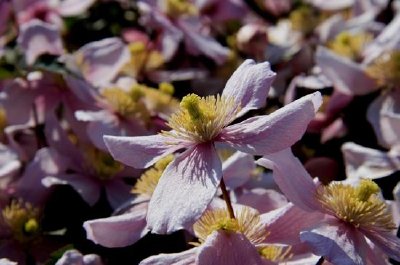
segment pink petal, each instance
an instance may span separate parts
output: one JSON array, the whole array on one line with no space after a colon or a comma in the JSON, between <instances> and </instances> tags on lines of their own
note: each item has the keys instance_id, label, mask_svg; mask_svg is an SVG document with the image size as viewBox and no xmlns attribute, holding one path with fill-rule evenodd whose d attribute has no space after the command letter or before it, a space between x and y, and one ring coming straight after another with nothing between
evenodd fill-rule
<instances>
[{"instance_id":1,"label":"pink petal","mask_svg":"<svg viewBox=\"0 0 400 265\"><path fill-rule=\"evenodd\" d=\"M361 64L358 64L344 57L342 57L323 47L318 47L316 54L316 61L317 65L321 68L323 74L327 76L333 83L336 89L340 91L345 94L352 95L365 95L379 88L374 80L366 74L365 70Z\"/></svg>"},{"instance_id":2,"label":"pink petal","mask_svg":"<svg viewBox=\"0 0 400 265\"><path fill-rule=\"evenodd\" d=\"M21 49L25 52L26 59L27 65L32 65L35 61L40 55L45 54L60 55L64 53L64 50L59 31L57 27L51 24L46 23L35 19L21 25L20 34L17 41Z\"/></svg>"},{"instance_id":3,"label":"pink petal","mask_svg":"<svg viewBox=\"0 0 400 265\"><path fill-rule=\"evenodd\" d=\"M168 165L160 179L150 201L147 219L149 229L156 233L169 233L186 227L190 227L201 215L207 207L213 198L219 185L222 175L222 167L218 156L213 146L208 144L194 146L180 155L172 162Z\"/></svg>"},{"instance_id":4,"label":"pink petal","mask_svg":"<svg viewBox=\"0 0 400 265\"><path fill-rule=\"evenodd\" d=\"M271 211L281 207L287 204L288 202L285 196L278 192L274 190L268 190L261 188L257 188L246 192L237 197L237 203L249 206L257 210L261 213L263 213ZM225 174L224 179L225 181Z\"/></svg>"},{"instance_id":5,"label":"pink petal","mask_svg":"<svg viewBox=\"0 0 400 265\"><path fill-rule=\"evenodd\" d=\"M316 7L322 10L331 11L335 11L344 9L350 7L354 4L355 0L338 0L334 1L314 0L307 0L307 2L309 2Z\"/></svg>"},{"instance_id":6,"label":"pink petal","mask_svg":"<svg viewBox=\"0 0 400 265\"><path fill-rule=\"evenodd\" d=\"M374 231L367 231L363 230L362 232L379 248L390 257L395 260L399 262L400 262L400 238L396 237L397 236L392 233L388 232Z\"/></svg>"},{"instance_id":7,"label":"pink petal","mask_svg":"<svg viewBox=\"0 0 400 265\"><path fill-rule=\"evenodd\" d=\"M273 176L280 189L288 199L303 210L310 211L318 210L320 208L318 202L315 198L316 190L317 188L312 179L301 163L292 153L290 149L287 149L276 153L265 156L257 161L256 163L265 167L273 170Z\"/></svg>"},{"instance_id":8,"label":"pink petal","mask_svg":"<svg viewBox=\"0 0 400 265\"><path fill-rule=\"evenodd\" d=\"M218 141L226 142L234 148L244 152L256 155L262 155L277 152L291 146L301 138L305 131L309 122L314 118L316 111L322 103L322 98L320 92L316 92L299 99L285 106L269 115L266 115L250 118L240 123L226 127L220 134Z\"/></svg>"},{"instance_id":9,"label":"pink petal","mask_svg":"<svg viewBox=\"0 0 400 265\"><path fill-rule=\"evenodd\" d=\"M242 265L246 264L251 265L261 265L263 262L255 247L243 234L226 232L224 231L217 231L209 235L204 243L199 247L198 256L196 260L196 264L201 265L215 265L217 264Z\"/></svg>"},{"instance_id":10,"label":"pink petal","mask_svg":"<svg viewBox=\"0 0 400 265\"><path fill-rule=\"evenodd\" d=\"M254 160L253 156L245 153L240 152L236 152L225 161L222 164L224 180L227 187L233 189L242 185L250 179L252 173L256 166Z\"/></svg>"},{"instance_id":11,"label":"pink petal","mask_svg":"<svg viewBox=\"0 0 400 265\"><path fill-rule=\"evenodd\" d=\"M242 63L232 75L228 81L223 91L222 95L228 98L232 97L242 108L237 116L241 116L251 109L257 109L265 106L268 93L272 83L275 79L276 73L272 71L268 62L256 64L253 60L247 60Z\"/></svg>"},{"instance_id":12,"label":"pink petal","mask_svg":"<svg viewBox=\"0 0 400 265\"><path fill-rule=\"evenodd\" d=\"M58 6L57 9L63 17L64 16L76 16L81 14L85 12L96 0L63 0L65 1L60 1Z\"/></svg>"},{"instance_id":13,"label":"pink petal","mask_svg":"<svg viewBox=\"0 0 400 265\"><path fill-rule=\"evenodd\" d=\"M262 222L266 227L269 234L265 240L265 242L286 244L291 245L295 245L300 243L300 238L299 236L300 232L310 227L319 223L324 219L324 215L318 212L314 212L312 213L304 211L291 203L289 203L282 207L266 213L262 214L261 217Z\"/></svg>"},{"instance_id":14,"label":"pink petal","mask_svg":"<svg viewBox=\"0 0 400 265\"><path fill-rule=\"evenodd\" d=\"M42 183L45 187L50 187L54 185L69 185L73 187L91 207L99 200L100 196L101 188L99 184L93 180L88 176L75 174L60 174L55 177L47 177L43 178Z\"/></svg>"},{"instance_id":15,"label":"pink petal","mask_svg":"<svg viewBox=\"0 0 400 265\"><path fill-rule=\"evenodd\" d=\"M18 157L17 153L13 150L7 146L1 143L0 144L0 178L13 175L15 173L21 168L22 164Z\"/></svg>"},{"instance_id":16,"label":"pink petal","mask_svg":"<svg viewBox=\"0 0 400 265\"><path fill-rule=\"evenodd\" d=\"M146 216L148 203L144 202L133 207L130 212L125 214L92 220L84 222L83 226L85 229L87 234L87 238L95 243L109 248L120 247L125 247L133 244L149 232L146 228Z\"/></svg>"},{"instance_id":17,"label":"pink petal","mask_svg":"<svg viewBox=\"0 0 400 265\"><path fill-rule=\"evenodd\" d=\"M322 223L309 231L305 231L300 234L301 241L307 243L312 249L313 253L320 256L324 256L326 260L334 264L347 265L362 265L366 264L366 258L368 246L363 234L362 234L352 226L350 226L336 219L332 219L328 222Z\"/></svg>"},{"instance_id":18,"label":"pink petal","mask_svg":"<svg viewBox=\"0 0 400 265\"><path fill-rule=\"evenodd\" d=\"M122 179L115 177L115 178L108 182L104 184L105 189L108 200L113 209L114 209L121 205L132 197L132 195L129 191L133 188L131 186L126 184Z\"/></svg>"},{"instance_id":19,"label":"pink petal","mask_svg":"<svg viewBox=\"0 0 400 265\"><path fill-rule=\"evenodd\" d=\"M390 175L395 171L400 169L400 157L392 156L388 153L373 149L361 146L354 143L349 142L342 145L342 150L344 157L346 168L346 176L354 178L371 178L371 179L384 177Z\"/></svg>"},{"instance_id":20,"label":"pink petal","mask_svg":"<svg viewBox=\"0 0 400 265\"><path fill-rule=\"evenodd\" d=\"M78 250L73 249L71 250L67 250L62 256L55 264L56 265L103 265L103 264L99 256L95 254L82 255Z\"/></svg>"},{"instance_id":21,"label":"pink petal","mask_svg":"<svg viewBox=\"0 0 400 265\"><path fill-rule=\"evenodd\" d=\"M378 97L372 102L368 109L367 114L367 118L373 127L376 135L380 144L385 147L389 149L394 145L400 143L400 89L394 89Z\"/></svg>"},{"instance_id":22,"label":"pink petal","mask_svg":"<svg viewBox=\"0 0 400 265\"><path fill-rule=\"evenodd\" d=\"M129 137L121 137L105 135L104 137L104 141L112 156L119 161L135 168L147 168L163 157L185 147L183 144L167 144L176 142L176 140L160 135Z\"/></svg>"},{"instance_id":23,"label":"pink petal","mask_svg":"<svg viewBox=\"0 0 400 265\"><path fill-rule=\"evenodd\" d=\"M215 38L200 33L199 26L202 25L201 21L196 18L190 18L182 19L176 19L177 26L183 31L185 44L188 52L194 55L205 55L210 58L214 60L218 64L223 64L227 59L231 50L223 46L215 40Z\"/></svg>"},{"instance_id":24,"label":"pink petal","mask_svg":"<svg viewBox=\"0 0 400 265\"><path fill-rule=\"evenodd\" d=\"M198 251L198 247L195 247L188 250L179 253L167 254L161 254L144 259L146 260L141 261L139 265L197 265L197 263L195 263L196 253Z\"/></svg>"},{"instance_id":25,"label":"pink petal","mask_svg":"<svg viewBox=\"0 0 400 265\"><path fill-rule=\"evenodd\" d=\"M117 74L120 70L130 59L130 52L124 43L118 38L109 38L89 43L85 45L74 54L79 67L81 68L83 75L90 83L96 86L107 85Z\"/></svg>"},{"instance_id":26,"label":"pink petal","mask_svg":"<svg viewBox=\"0 0 400 265\"><path fill-rule=\"evenodd\" d=\"M162 31L161 42L160 44L163 56L166 61L169 61L175 54L183 37L183 33L163 14L143 1L137 4L141 14L141 18L140 22L147 27L153 27L157 29Z\"/></svg>"},{"instance_id":27,"label":"pink petal","mask_svg":"<svg viewBox=\"0 0 400 265\"><path fill-rule=\"evenodd\" d=\"M377 37L365 48L364 53L365 56L364 63L369 63L379 56L383 53L399 47L400 43L400 36L398 33L400 30L400 14L397 14L393 19Z\"/></svg>"}]
</instances>

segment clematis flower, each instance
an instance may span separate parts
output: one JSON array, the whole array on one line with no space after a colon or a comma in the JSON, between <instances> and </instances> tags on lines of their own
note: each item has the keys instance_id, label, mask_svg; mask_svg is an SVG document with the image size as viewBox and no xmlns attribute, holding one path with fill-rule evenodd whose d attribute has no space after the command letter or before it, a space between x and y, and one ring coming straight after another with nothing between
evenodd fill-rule
<instances>
[{"instance_id":1,"label":"clematis flower","mask_svg":"<svg viewBox=\"0 0 400 265\"><path fill-rule=\"evenodd\" d=\"M346 265L379 264L386 263L379 255L375 255L367 241L368 239L377 247L393 259L400 260L400 239L394 235L395 224L385 202L378 197L379 187L370 180L361 180L357 186L338 182L333 182L325 186L314 183L311 177L305 170L289 149L278 153L265 156L258 161L259 164L274 170L274 178L281 189L291 202L305 210L310 211L310 215L323 215L317 223L309 222L309 227L300 233L300 239L311 247L314 254L323 256L330 262L334 264Z\"/></svg>"},{"instance_id":2,"label":"clematis flower","mask_svg":"<svg viewBox=\"0 0 400 265\"><path fill-rule=\"evenodd\" d=\"M247 60L237 69L227 83L222 95L210 96L203 98L193 94L187 96L182 99L180 110L171 116L168 123L171 131L164 131L157 135L138 137L119 137L105 136L104 141L115 159L136 168L145 168L153 164L162 157L182 149L187 149L175 158L163 173L150 201L147 218L149 229L156 233L168 233L191 225L204 211L214 196L222 178L222 166L214 147L214 143L224 143L238 150L255 155L273 153L286 148L298 141L306 129L308 123L314 116L322 100L319 92L299 99L271 114L250 118L233 125L228 125L251 109L263 107L269 88L276 74L270 70L269 62L256 64L251 60Z\"/></svg>"},{"instance_id":3,"label":"clematis flower","mask_svg":"<svg viewBox=\"0 0 400 265\"><path fill-rule=\"evenodd\" d=\"M74 264L91 265L103 265L103 263L98 255L94 254L91 254L83 255L78 251L74 249L65 252L62 256L55 264L56 265L70 265Z\"/></svg>"}]
</instances>

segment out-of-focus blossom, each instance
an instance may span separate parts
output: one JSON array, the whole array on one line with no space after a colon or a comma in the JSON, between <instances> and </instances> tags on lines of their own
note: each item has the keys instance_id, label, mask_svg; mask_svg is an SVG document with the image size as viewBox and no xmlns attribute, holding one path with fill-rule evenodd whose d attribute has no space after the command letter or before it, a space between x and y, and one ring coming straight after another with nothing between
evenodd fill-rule
<instances>
[{"instance_id":1,"label":"out-of-focus blossom","mask_svg":"<svg viewBox=\"0 0 400 265\"><path fill-rule=\"evenodd\" d=\"M78 251L74 249L73 250L69 250L65 252L62 256L55 264L56 265L103 265L103 263L98 255L94 254L90 254L84 255L82 254Z\"/></svg>"},{"instance_id":2,"label":"out-of-focus blossom","mask_svg":"<svg viewBox=\"0 0 400 265\"><path fill-rule=\"evenodd\" d=\"M237 45L239 50L251 56L251 57L261 61L265 56L265 51L268 41L267 29L264 25L256 24L246 24L245 26L241 27L237 33L236 38Z\"/></svg>"}]
</instances>

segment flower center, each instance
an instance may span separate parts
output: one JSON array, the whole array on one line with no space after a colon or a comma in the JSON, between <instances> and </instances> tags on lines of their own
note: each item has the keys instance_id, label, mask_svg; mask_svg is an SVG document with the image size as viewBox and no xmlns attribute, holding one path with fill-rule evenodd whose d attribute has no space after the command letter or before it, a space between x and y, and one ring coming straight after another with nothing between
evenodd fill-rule
<instances>
[{"instance_id":1,"label":"flower center","mask_svg":"<svg viewBox=\"0 0 400 265\"><path fill-rule=\"evenodd\" d=\"M269 245L267 246L263 246L258 248L258 253L259 251L260 256L267 260L275 262L281 262L285 260L289 259L294 255L290 253L292 247L288 246Z\"/></svg>"},{"instance_id":2,"label":"flower center","mask_svg":"<svg viewBox=\"0 0 400 265\"><path fill-rule=\"evenodd\" d=\"M329 213L346 222L353 225L358 228L371 229L383 231L390 231L396 228L391 214L388 210L385 202L378 198L377 194L380 189L373 181L364 179L361 182L358 187L339 183L332 183L327 186L321 186L317 192L317 198Z\"/></svg>"},{"instance_id":3,"label":"flower center","mask_svg":"<svg viewBox=\"0 0 400 265\"><path fill-rule=\"evenodd\" d=\"M189 15L194 15L198 14L198 11L195 5L191 3L187 0L166 0L164 1L163 2L164 6L163 7L164 10L167 15L173 18L178 16Z\"/></svg>"},{"instance_id":4,"label":"flower center","mask_svg":"<svg viewBox=\"0 0 400 265\"><path fill-rule=\"evenodd\" d=\"M125 117L129 116L138 112L138 108L137 103L138 99L142 96L139 90L133 90L129 93L121 89L117 88L107 88L102 91L102 95L116 112Z\"/></svg>"},{"instance_id":5,"label":"flower center","mask_svg":"<svg viewBox=\"0 0 400 265\"><path fill-rule=\"evenodd\" d=\"M267 237L268 233L263 225L260 221L259 213L255 210L248 207L244 207L235 213L236 219L230 218L229 213L224 209L207 210L197 222L193 226L196 235L201 243L203 243L209 235L215 231L222 230L228 233L240 233L246 236L246 237L251 243L256 244L260 243Z\"/></svg>"},{"instance_id":6,"label":"flower center","mask_svg":"<svg viewBox=\"0 0 400 265\"><path fill-rule=\"evenodd\" d=\"M363 57L362 52L367 44L373 40L373 35L368 33L354 33L354 34L347 32L342 32L336 36L334 40L328 44L328 47L337 54L348 58L354 61L361 61Z\"/></svg>"},{"instance_id":7,"label":"flower center","mask_svg":"<svg viewBox=\"0 0 400 265\"><path fill-rule=\"evenodd\" d=\"M180 110L171 116L168 125L175 132L167 131L163 131L162 134L171 137L201 143L211 141L219 134L221 130L234 120L236 115L240 111L240 106L235 105L233 98L226 98L218 95L216 96L210 96L203 98L193 94L189 94L183 98L180 104Z\"/></svg>"},{"instance_id":8,"label":"flower center","mask_svg":"<svg viewBox=\"0 0 400 265\"><path fill-rule=\"evenodd\" d=\"M307 5L304 5L291 12L289 17L291 22L292 29L298 31L305 33L303 34L308 34L312 32L313 30L317 25L319 21L318 13L312 7Z\"/></svg>"},{"instance_id":9,"label":"flower center","mask_svg":"<svg viewBox=\"0 0 400 265\"><path fill-rule=\"evenodd\" d=\"M163 56L159 51L148 48L144 42L140 41L136 41L128 45L130 51L131 57L130 62L125 66L124 70L129 74L133 74L134 77L138 77L142 70L148 71L153 70L158 68L164 64L165 60Z\"/></svg>"},{"instance_id":10,"label":"flower center","mask_svg":"<svg viewBox=\"0 0 400 265\"><path fill-rule=\"evenodd\" d=\"M34 207L30 203L26 202L25 203L21 200L13 200L10 204L2 210L2 215L4 222L10 229L14 236L14 238L20 242L27 242L32 240L38 235L39 231L39 209Z\"/></svg>"},{"instance_id":11,"label":"flower center","mask_svg":"<svg viewBox=\"0 0 400 265\"><path fill-rule=\"evenodd\" d=\"M160 160L151 168L145 171L137 181L131 192L140 195L144 195L150 197L151 197L155 189L162 174L167 166L173 159L173 155L168 155Z\"/></svg>"},{"instance_id":12,"label":"flower center","mask_svg":"<svg viewBox=\"0 0 400 265\"><path fill-rule=\"evenodd\" d=\"M384 54L375 60L373 64L367 68L367 73L371 76L377 80L379 85L398 86L400 82L400 51L392 51L394 52Z\"/></svg>"},{"instance_id":13,"label":"flower center","mask_svg":"<svg viewBox=\"0 0 400 265\"><path fill-rule=\"evenodd\" d=\"M90 147L85 149L86 158L90 166L94 171L95 176L102 180L107 180L111 179L119 172L123 170L124 166L119 162L114 160L111 155L93 147Z\"/></svg>"}]
</instances>

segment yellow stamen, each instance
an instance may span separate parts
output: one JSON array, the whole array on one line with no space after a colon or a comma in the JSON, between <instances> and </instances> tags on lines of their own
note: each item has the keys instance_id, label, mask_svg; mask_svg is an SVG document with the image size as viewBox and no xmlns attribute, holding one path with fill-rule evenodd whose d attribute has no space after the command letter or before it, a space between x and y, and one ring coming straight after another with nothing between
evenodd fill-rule
<instances>
[{"instance_id":1,"label":"yellow stamen","mask_svg":"<svg viewBox=\"0 0 400 265\"><path fill-rule=\"evenodd\" d=\"M133 193L140 195L145 195L151 197L155 189L162 174L167 166L173 159L173 155L168 155L160 160L151 168L145 171L138 180L135 185L131 191Z\"/></svg>"},{"instance_id":2,"label":"yellow stamen","mask_svg":"<svg viewBox=\"0 0 400 265\"><path fill-rule=\"evenodd\" d=\"M159 90L164 93L169 95L173 95L174 93L174 87L171 83L163 82L159 84Z\"/></svg>"},{"instance_id":3,"label":"yellow stamen","mask_svg":"<svg viewBox=\"0 0 400 265\"><path fill-rule=\"evenodd\" d=\"M86 147L85 150L85 157L90 167L95 171L93 172L100 180L107 180L112 179L118 172L123 171L124 165L117 161L115 161L111 155L100 150L92 147Z\"/></svg>"},{"instance_id":4,"label":"yellow stamen","mask_svg":"<svg viewBox=\"0 0 400 265\"><path fill-rule=\"evenodd\" d=\"M2 135L4 132L4 130L7 125L7 117L4 109L0 107L0 130Z\"/></svg>"},{"instance_id":5,"label":"yellow stamen","mask_svg":"<svg viewBox=\"0 0 400 265\"><path fill-rule=\"evenodd\" d=\"M320 186L317 192L317 198L328 212L339 219L351 224L358 228L370 229L384 231L390 231L396 228L391 214L388 210L387 206L384 201L378 198L377 193L379 192L379 188L373 181L364 179L357 188L350 185L339 183L332 183L327 186Z\"/></svg>"},{"instance_id":6,"label":"yellow stamen","mask_svg":"<svg viewBox=\"0 0 400 265\"><path fill-rule=\"evenodd\" d=\"M372 65L367 68L367 73L372 77L376 79L379 85L395 86L399 86L400 82L400 51L392 51L394 52L384 54L375 60Z\"/></svg>"},{"instance_id":7,"label":"yellow stamen","mask_svg":"<svg viewBox=\"0 0 400 265\"><path fill-rule=\"evenodd\" d=\"M319 22L319 20L317 12L310 6L309 6L304 5L299 8L295 10L290 13L290 19L293 30L299 31L305 33L303 34L308 34L312 32Z\"/></svg>"},{"instance_id":8,"label":"yellow stamen","mask_svg":"<svg viewBox=\"0 0 400 265\"><path fill-rule=\"evenodd\" d=\"M102 91L102 96L105 98L115 111L123 116L128 116L136 112L136 105L134 99L126 92L121 89L117 88L107 88Z\"/></svg>"},{"instance_id":9,"label":"yellow stamen","mask_svg":"<svg viewBox=\"0 0 400 265\"><path fill-rule=\"evenodd\" d=\"M275 262L281 262L285 260L289 259L294 255L289 252L291 251L291 247L289 246L285 246L269 245L267 246L263 246L258 248L259 253L264 259Z\"/></svg>"},{"instance_id":10,"label":"yellow stamen","mask_svg":"<svg viewBox=\"0 0 400 265\"><path fill-rule=\"evenodd\" d=\"M191 3L187 0L166 0L164 1L165 9L166 14L172 17L175 17L185 15L194 15L198 14L198 11L195 5Z\"/></svg>"},{"instance_id":11,"label":"yellow stamen","mask_svg":"<svg viewBox=\"0 0 400 265\"><path fill-rule=\"evenodd\" d=\"M2 210L2 215L4 222L9 228L13 234L14 238L20 242L27 242L32 240L38 235L39 231L39 209L34 207L30 203L26 202L25 203L21 200L13 200L10 204Z\"/></svg>"},{"instance_id":12,"label":"yellow stamen","mask_svg":"<svg viewBox=\"0 0 400 265\"><path fill-rule=\"evenodd\" d=\"M354 61L361 61L363 57L362 53L366 45L373 40L373 35L368 33L356 33L342 32L336 36L334 40L327 45L331 50L340 55L348 58Z\"/></svg>"},{"instance_id":13,"label":"yellow stamen","mask_svg":"<svg viewBox=\"0 0 400 265\"><path fill-rule=\"evenodd\" d=\"M268 233L262 224L260 218L259 213L255 210L248 207L244 207L239 211L235 212L236 219L230 218L229 213L224 209L207 210L202 216L193 226L195 233L201 243L203 243L209 235L215 231L222 230L229 233L240 233L246 236L246 237L251 243L256 244L260 243L267 237Z\"/></svg>"},{"instance_id":14,"label":"yellow stamen","mask_svg":"<svg viewBox=\"0 0 400 265\"><path fill-rule=\"evenodd\" d=\"M194 141L199 143L211 141L214 138L219 134L221 130L234 120L235 116L240 111L240 106L235 105L235 101L231 98L225 98L218 95L202 98L194 94L189 94L183 98L178 112L172 115L167 125L175 132L164 131L161 133L167 136L177 138L181 140L185 140Z\"/></svg>"}]
</instances>

